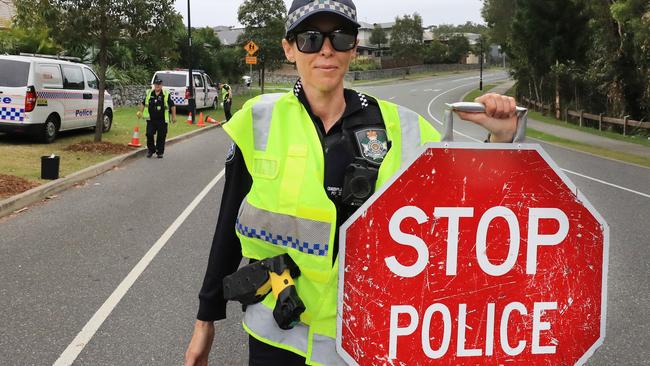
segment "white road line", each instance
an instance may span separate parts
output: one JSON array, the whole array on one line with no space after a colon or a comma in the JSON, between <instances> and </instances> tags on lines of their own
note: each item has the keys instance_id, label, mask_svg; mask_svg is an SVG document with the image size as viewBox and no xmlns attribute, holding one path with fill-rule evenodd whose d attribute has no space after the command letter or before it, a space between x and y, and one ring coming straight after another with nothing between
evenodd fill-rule
<instances>
[{"instance_id":1,"label":"white road line","mask_svg":"<svg viewBox=\"0 0 650 366\"><path fill-rule=\"evenodd\" d=\"M394 96L392 97L390 97L389 100L393 100L397 97Z\"/></svg>"},{"instance_id":2,"label":"white road line","mask_svg":"<svg viewBox=\"0 0 650 366\"><path fill-rule=\"evenodd\" d=\"M637 191L602 180L579 173L571 171L566 169L560 168L564 172L571 174L606 185L615 188L639 195L643 197L650 198L650 194L648 194ZM442 126L444 124L436 118L431 112L431 107L434 101L435 101L440 97L456 89L468 86L473 85L473 84L467 84L451 89L450 89L445 92L440 94L432 99L427 108L427 112L429 116ZM453 132L469 139L476 142L484 142L468 135L462 133L454 129Z\"/></svg>"},{"instance_id":3,"label":"white road line","mask_svg":"<svg viewBox=\"0 0 650 366\"><path fill-rule=\"evenodd\" d=\"M650 198L650 194L648 194L637 191L624 187L604 181L599 179L588 176L575 172L566 169L562 169L563 171L580 177L600 183L609 186L623 190L632 193L648 198Z\"/></svg>"},{"instance_id":4,"label":"white road line","mask_svg":"<svg viewBox=\"0 0 650 366\"><path fill-rule=\"evenodd\" d=\"M434 90L432 89L425 89L424 92L431 92Z\"/></svg>"},{"instance_id":5,"label":"white road line","mask_svg":"<svg viewBox=\"0 0 650 366\"><path fill-rule=\"evenodd\" d=\"M135 282L173 235L200 203L214 186L222 179L225 174L225 170L222 170L199 194L163 234L118 286L82 329L74 339L55 362L53 366L58 366L71 365L76 359L80 353L89 342L99 328L118 304Z\"/></svg>"}]
</instances>

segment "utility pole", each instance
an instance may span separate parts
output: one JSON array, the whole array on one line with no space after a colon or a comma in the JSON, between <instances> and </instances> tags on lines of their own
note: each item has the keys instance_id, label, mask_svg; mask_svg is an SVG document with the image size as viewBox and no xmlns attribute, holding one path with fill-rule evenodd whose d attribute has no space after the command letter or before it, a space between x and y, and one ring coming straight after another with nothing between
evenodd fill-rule
<instances>
[{"instance_id":1,"label":"utility pole","mask_svg":"<svg viewBox=\"0 0 650 366\"><path fill-rule=\"evenodd\" d=\"M483 91L483 39L481 38L479 39L480 43L480 81L479 90L482 91Z\"/></svg>"},{"instance_id":2,"label":"utility pole","mask_svg":"<svg viewBox=\"0 0 650 366\"><path fill-rule=\"evenodd\" d=\"M189 98L188 102L191 115L192 125L195 121L196 108L194 88L194 84L192 64L192 36L191 31L190 0L188 0L187 2L188 16L188 42L189 46L188 53L188 59L189 63L188 67L189 93Z\"/></svg>"}]
</instances>

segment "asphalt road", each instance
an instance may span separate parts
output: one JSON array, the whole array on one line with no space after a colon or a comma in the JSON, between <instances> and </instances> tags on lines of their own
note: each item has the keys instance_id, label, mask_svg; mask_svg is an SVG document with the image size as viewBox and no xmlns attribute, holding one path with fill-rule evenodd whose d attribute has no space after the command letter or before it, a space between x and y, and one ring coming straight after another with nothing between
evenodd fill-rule
<instances>
[{"instance_id":1,"label":"asphalt road","mask_svg":"<svg viewBox=\"0 0 650 366\"><path fill-rule=\"evenodd\" d=\"M223 182L220 178L229 141L223 130L217 129L170 147L163 160L140 159L69 190L16 216L0 220L0 365L48 365L57 361L74 361L74 365L180 365L191 333L198 304L197 295L203 276L217 217ZM650 286L648 281L650 248L650 197L650 170L543 144L545 149L605 218L610 226L610 245L607 336L604 344L589 361L588 365L650 365ZM371 94L413 108L439 128L444 103L456 101L479 83L476 75L462 74L392 85L358 88ZM239 323L240 307L231 303L228 320L217 324L217 336L211 357L213 365L244 365L247 361L247 340ZM454 127L465 136L457 135L457 141L484 140L486 132L466 122L460 122ZM485 75L486 82L507 77L504 72Z\"/></svg>"}]
</instances>

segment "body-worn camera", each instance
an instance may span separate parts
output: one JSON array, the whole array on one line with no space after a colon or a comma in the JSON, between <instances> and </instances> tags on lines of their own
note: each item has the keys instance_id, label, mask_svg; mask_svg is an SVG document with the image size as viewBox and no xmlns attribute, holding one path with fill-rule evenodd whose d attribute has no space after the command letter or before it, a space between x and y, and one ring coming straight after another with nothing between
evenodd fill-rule
<instances>
[{"instance_id":1,"label":"body-worn camera","mask_svg":"<svg viewBox=\"0 0 650 366\"><path fill-rule=\"evenodd\" d=\"M355 209L361 206L373 194L378 175L378 169L362 158L357 158L346 168L342 196L342 202L346 205Z\"/></svg>"}]
</instances>

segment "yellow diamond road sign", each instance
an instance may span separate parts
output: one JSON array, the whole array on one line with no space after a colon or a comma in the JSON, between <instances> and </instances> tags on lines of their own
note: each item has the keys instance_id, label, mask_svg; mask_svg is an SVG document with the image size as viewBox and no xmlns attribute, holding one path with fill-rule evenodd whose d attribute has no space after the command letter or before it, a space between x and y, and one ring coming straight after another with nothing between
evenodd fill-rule
<instances>
[{"instance_id":1,"label":"yellow diamond road sign","mask_svg":"<svg viewBox=\"0 0 650 366\"><path fill-rule=\"evenodd\" d=\"M248 53L248 54L252 56L253 55L259 50L259 48L253 41L249 41L244 48Z\"/></svg>"}]
</instances>

